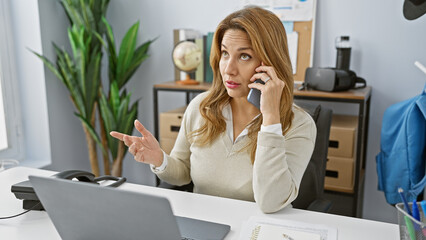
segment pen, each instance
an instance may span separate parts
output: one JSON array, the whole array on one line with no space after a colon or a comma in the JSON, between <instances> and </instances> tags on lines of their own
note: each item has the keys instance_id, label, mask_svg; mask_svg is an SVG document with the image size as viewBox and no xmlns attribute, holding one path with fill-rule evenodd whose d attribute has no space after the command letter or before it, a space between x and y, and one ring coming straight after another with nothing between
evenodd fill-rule
<instances>
[{"instance_id":1,"label":"pen","mask_svg":"<svg viewBox=\"0 0 426 240\"><path fill-rule=\"evenodd\" d=\"M426 218L426 200L424 200L420 202L421 207L423 211L423 218ZM423 236L426 236L426 227L424 227L422 228Z\"/></svg>"},{"instance_id":2,"label":"pen","mask_svg":"<svg viewBox=\"0 0 426 240\"><path fill-rule=\"evenodd\" d=\"M418 208L416 200L414 198L412 208L412 214L413 218L420 222L420 217L419 208ZM420 225L416 222L414 222L414 227L416 231L416 232L420 230Z\"/></svg>"},{"instance_id":3,"label":"pen","mask_svg":"<svg viewBox=\"0 0 426 240\"><path fill-rule=\"evenodd\" d=\"M409 215L412 216L412 213L409 206L407 201L404 195L404 192L402 188L400 186L398 189L398 193L399 193L403 203L404 203L405 207L406 210Z\"/></svg>"},{"instance_id":4,"label":"pen","mask_svg":"<svg viewBox=\"0 0 426 240\"><path fill-rule=\"evenodd\" d=\"M282 235L285 240L294 240L294 238L293 238L288 235L283 233Z\"/></svg>"},{"instance_id":5,"label":"pen","mask_svg":"<svg viewBox=\"0 0 426 240\"><path fill-rule=\"evenodd\" d=\"M410 218L408 216L404 215L405 223L406 221L407 230L409 234L411 240L416 240L416 237L414 228Z\"/></svg>"},{"instance_id":6,"label":"pen","mask_svg":"<svg viewBox=\"0 0 426 240\"><path fill-rule=\"evenodd\" d=\"M425 219L426 217L426 200L422 200L420 204L423 211L423 215Z\"/></svg>"},{"instance_id":7,"label":"pen","mask_svg":"<svg viewBox=\"0 0 426 240\"><path fill-rule=\"evenodd\" d=\"M420 221L420 215L416 200L413 200L412 210L412 214L413 218L414 218L418 221Z\"/></svg>"}]
</instances>

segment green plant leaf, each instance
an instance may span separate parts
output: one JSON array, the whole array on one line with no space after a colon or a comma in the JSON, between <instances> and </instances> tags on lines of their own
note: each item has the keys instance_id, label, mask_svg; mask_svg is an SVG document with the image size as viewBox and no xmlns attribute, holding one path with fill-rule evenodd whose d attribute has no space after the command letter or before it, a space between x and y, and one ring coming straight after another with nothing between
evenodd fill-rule
<instances>
[{"instance_id":1,"label":"green plant leaf","mask_svg":"<svg viewBox=\"0 0 426 240\"><path fill-rule=\"evenodd\" d=\"M87 0L80 0L80 6L82 14L82 15L85 25L86 28L91 31L96 31L96 27L95 20L93 15L92 10L87 2Z\"/></svg>"},{"instance_id":2,"label":"green plant leaf","mask_svg":"<svg viewBox=\"0 0 426 240\"><path fill-rule=\"evenodd\" d=\"M120 100L119 89L116 81L115 81L111 83L110 88L110 102L112 110L112 112L113 112L115 116L117 112L120 104Z\"/></svg>"},{"instance_id":3,"label":"green plant leaf","mask_svg":"<svg viewBox=\"0 0 426 240\"><path fill-rule=\"evenodd\" d=\"M60 49L53 43L55 51L57 55L57 68L60 72L66 83L65 85L69 91L74 104L79 112L85 116L86 116L86 108L84 102L84 98L80 90L80 87L76 78L75 69L74 64L66 51Z\"/></svg>"},{"instance_id":4,"label":"green plant leaf","mask_svg":"<svg viewBox=\"0 0 426 240\"><path fill-rule=\"evenodd\" d=\"M105 15L106 17L107 9L109 4L109 0L91 0L90 3L90 7L92 10L93 15L97 26L97 31L100 35L104 35L106 30L105 31L105 26L102 21L102 19Z\"/></svg>"},{"instance_id":5,"label":"green plant leaf","mask_svg":"<svg viewBox=\"0 0 426 240\"><path fill-rule=\"evenodd\" d=\"M152 40L149 40L144 43L137 48L135 52L135 59L139 58L147 53L148 50L150 45L157 39L158 39L158 37Z\"/></svg>"},{"instance_id":6,"label":"green plant leaf","mask_svg":"<svg viewBox=\"0 0 426 240\"><path fill-rule=\"evenodd\" d=\"M118 86L121 88L127 83L144 60L150 56L147 53L148 50L151 43L157 39L156 37L156 39L147 41L138 47L135 51L132 61L122 76L122 81L119 82L123 85Z\"/></svg>"},{"instance_id":7,"label":"green plant leaf","mask_svg":"<svg viewBox=\"0 0 426 240\"><path fill-rule=\"evenodd\" d=\"M56 77L61 80L68 90L71 98L77 110L76 116L81 120L84 127L101 148L104 154L111 154L115 160L118 153L119 141L108 134L106 135L108 148L104 147L95 128L90 122L97 105L105 131L109 132L113 130L131 134L134 128L133 123L137 116L138 100L131 105L131 96L123 87L129 80L141 64L148 56L149 45L156 39L145 42L137 47L136 41L139 27L138 21L129 28L117 49L116 42L112 29L105 17L110 0L60 0L66 14L71 24L67 31L72 52L68 52L54 45L56 55L56 65L40 54L33 53L42 60L49 70L53 72ZM103 52L102 47L107 48L108 60L108 74L109 80L108 91L103 89L101 79L101 66Z\"/></svg>"},{"instance_id":8,"label":"green plant leaf","mask_svg":"<svg viewBox=\"0 0 426 240\"><path fill-rule=\"evenodd\" d=\"M70 29L68 30L69 36L69 40L72 47L75 64L75 69L77 74L76 76L78 80L78 84L80 88L84 97L86 94L86 90L85 77L86 67L88 58L88 54L86 44L84 38L85 29L82 25L79 29L75 25ZM90 35L87 40L90 41Z\"/></svg>"},{"instance_id":9,"label":"green plant leaf","mask_svg":"<svg viewBox=\"0 0 426 240\"><path fill-rule=\"evenodd\" d=\"M64 51L60 49L54 44L54 47L57 57L56 61L57 69L61 75L61 76L64 81L64 85L69 89L71 88L72 72L72 69L71 71L68 69L65 57Z\"/></svg>"},{"instance_id":10,"label":"green plant leaf","mask_svg":"<svg viewBox=\"0 0 426 240\"><path fill-rule=\"evenodd\" d=\"M85 53L80 49L79 49L74 57L75 63L77 81L80 89L83 96L86 96L87 91L86 90L86 64Z\"/></svg>"},{"instance_id":11,"label":"green plant leaf","mask_svg":"<svg viewBox=\"0 0 426 240\"><path fill-rule=\"evenodd\" d=\"M117 57L115 47L115 42L114 37L111 26L109 24L107 20L103 17L102 20L106 29L106 36L108 44L108 51L109 55L108 56L109 62L108 67L109 65L108 74L110 83L114 81L116 81L116 75Z\"/></svg>"},{"instance_id":12,"label":"green plant leaf","mask_svg":"<svg viewBox=\"0 0 426 240\"><path fill-rule=\"evenodd\" d=\"M137 113L138 104L139 103L135 102L130 109L130 111L125 119L123 119L123 132L126 134L131 135L133 131L134 127L134 120L136 119Z\"/></svg>"},{"instance_id":13,"label":"green plant leaf","mask_svg":"<svg viewBox=\"0 0 426 240\"><path fill-rule=\"evenodd\" d=\"M82 17L78 12L76 8L76 4L69 0L61 0L61 4L62 4L66 12L72 26L73 25L82 26L84 21Z\"/></svg>"},{"instance_id":14,"label":"green plant leaf","mask_svg":"<svg viewBox=\"0 0 426 240\"><path fill-rule=\"evenodd\" d=\"M79 114L78 113L74 113L81 121L89 132L92 137L95 141L101 148L101 149L104 154L108 154L107 153L104 147L102 146L101 141L98 135L95 130L91 125L88 120Z\"/></svg>"},{"instance_id":15,"label":"green plant leaf","mask_svg":"<svg viewBox=\"0 0 426 240\"><path fill-rule=\"evenodd\" d=\"M106 33L107 41L113 46L114 52L114 56L116 56L115 51L115 46L114 37L113 33L112 28L106 19L107 18L102 17L102 21L104 25L106 28Z\"/></svg>"},{"instance_id":16,"label":"green plant leaf","mask_svg":"<svg viewBox=\"0 0 426 240\"><path fill-rule=\"evenodd\" d=\"M65 81L59 72L55 67L52 62L51 62L45 57L32 50L30 50L30 51L43 61L43 62L50 71L60 80L66 85L67 85Z\"/></svg>"},{"instance_id":17,"label":"green plant leaf","mask_svg":"<svg viewBox=\"0 0 426 240\"><path fill-rule=\"evenodd\" d=\"M123 79L124 79L122 88L125 84L126 84L137 70L144 60L149 57L149 55L145 55L141 58L137 60L136 60L130 65L125 74L122 78Z\"/></svg>"},{"instance_id":18,"label":"green plant leaf","mask_svg":"<svg viewBox=\"0 0 426 240\"><path fill-rule=\"evenodd\" d=\"M101 35L99 33L95 32L93 32L93 33L98 41L103 45L101 46L107 47L107 42L105 42Z\"/></svg>"},{"instance_id":19,"label":"green plant leaf","mask_svg":"<svg viewBox=\"0 0 426 240\"><path fill-rule=\"evenodd\" d=\"M61 0L60 2L65 12L69 22L70 23L72 24L72 20L70 15L69 14L67 10L68 7L69 9L69 5L68 1L64 0Z\"/></svg>"},{"instance_id":20,"label":"green plant leaf","mask_svg":"<svg viewBox=\"0 0 426 240\"><path fill-rule=\"evenodd\" d=\"M99 100L100 106L100 111L102 119L103 119L105 131L108 133L114 130L117 131L117 123L115 119L114 115L103 92L100 92L100 96ZM118 142L113 140L109 134L107 134L107 140L109 149L114 159L117 156Z\"/></svg>"},{"instance_id":21,"label":"green plant leaf","mask_svg":"<svg viewBox=\"0 0 426 240\"><path fill-rule=\"evenodd\" d=\"M99 100L101 108L101 115L104 120L104 126L107 131L111 131L111 130L116 128L116 121L113 113L104 94L102 93Z\"/></svg>"},{"instance_id":22,"label":"green plant leaf","mask_svg":"<svg viewBox=\"0 0 426 240\"><path fill-rule=\"evenodd\" d=\"M138 29L139 27L139 22L136 22L135 24L131 26L125 35L120 46L119 54L118 57L116 74L118 83L119 86L123 86L122 82L124 81L122 77L124 76L128 68L132 61L135 49Z\"/></svg>"},{"instance_id":23,"label":"green plant leaf","mask_svg":"<svg viewBox=\"0 0 426 240\"><path fill-rule=\"evenodd\" d=\"M123 117L125 117L127 113L129 107L130 99L130 94L128 95L124 95L124 96L121 100L121 102L117 113L116 118L118 122L122 121Z\"/></svg>"},{"instance_id":24,"label":"green plant leaf","mask_svg":"<svg viewBox=\"0 0 426 240\"><path fill-rule=\"evenodd\" d=\"M100 82L100 69L101 53L98 51L94 50L92 53L89 64L87 68L86 87L87 90L86 94L86 102L87 104L86 106L88 113L86 114L90 115L92 114L95 103L97 99Z\"/></svg>"},{"instance_id":25,"label":"green plant leaf","mask_svg":"<svg viewBox=\"0 0 426 240\"><path fill-rule=\"evenodd\" d=\"M76 32L77 32L77 28L76 25L74 25L70 28L68 28L67 33L68 31L68 36L72 51L75 56L76 54L79 43L78 42L78 38Z\"/></svg>"}]
</instances>

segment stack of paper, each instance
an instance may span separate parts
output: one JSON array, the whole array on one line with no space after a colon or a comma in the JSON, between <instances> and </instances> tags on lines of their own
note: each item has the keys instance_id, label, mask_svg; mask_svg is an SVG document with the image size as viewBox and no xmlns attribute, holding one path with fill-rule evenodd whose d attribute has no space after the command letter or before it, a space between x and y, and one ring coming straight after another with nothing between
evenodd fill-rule
<instances>
[{"instance_id":1,"label":"stack of paper","mask_svg":"<svg viewBox=\"0 0 426 240\"><path fill-rule=\"evenodd\" d=\"M306 240L321 240L321 235L315 233L311 233L294 230L285 227L279 226L274 225L260 224L253 229L252 234L250 240Z\"/></svg>"},{"instance_id":2,"label":"stack of paper","mask_svg":"<svg viewBox=\"0 0 426 240\"><path fill-rule=\"evenodd\" d=\"M337 240L337 229L326 225L314 224L294 221L260 217L251 217L248 221L244 223L239 238L241 240Z\"/></svg>"}]
</instances>

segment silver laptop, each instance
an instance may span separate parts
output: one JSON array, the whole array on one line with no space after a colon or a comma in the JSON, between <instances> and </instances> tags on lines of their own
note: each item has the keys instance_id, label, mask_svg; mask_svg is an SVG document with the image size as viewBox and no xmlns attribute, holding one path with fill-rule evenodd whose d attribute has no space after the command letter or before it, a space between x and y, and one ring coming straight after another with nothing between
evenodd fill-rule
<instances>
[{"instance_id":1,"label":"silver laptop","mask_svg":"<svg viewBox=\"0 0 426 240\"><path fill-rule=\"evenodd\" d=\"M223 239L230 230L230 226L211 222L174 216L169 202L166 198L93 184L48 177L29 176L30 181L34 188L37 195L52 221L62 239L66 240L93 239L139 239L156 240L189 239Z\"/></svg>"}]
</instances>

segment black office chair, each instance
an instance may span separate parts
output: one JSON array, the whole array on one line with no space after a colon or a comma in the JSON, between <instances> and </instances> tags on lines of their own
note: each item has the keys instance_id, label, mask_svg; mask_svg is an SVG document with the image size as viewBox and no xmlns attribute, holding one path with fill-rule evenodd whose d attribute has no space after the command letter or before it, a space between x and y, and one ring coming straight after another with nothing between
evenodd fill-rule
<instances>
[{"instance_id":1,"label":"black office chair","mask_svg":"<svg viewBox=\"0 0 426 240\"><path fill-rule=\"evenodd\" d=\"M315 146L311 159L303 176L299 190L299 195L292 203L293 207L303 209L324 212L328 212L331 207L331 201L327 200L323 198L324 190L324 185L326 165L328 150L330 129L331 125L332 113L331 109L325 108L318 104L302 102L296 104L301 107L312 116L316 124L317 130L317 134ZM182 186L177 186L171 185L165 182L161 181L158 187L177 190L192 192L193 188L192 181L190 184Z\"/></svg>"},{"instance_id":2,"label":"black office chair","mask_svg":"<svg viewBox=\"0 0 426 240\"><path fill-rule=\"evenodd\" d=\"M326 167L329 141L329 136L332 117L332 110L315 103L301 102L296 102L297 105L301 107L312 116L316 124L317 130L317 135L314 150L305 172L302 178L298 196L292 203L294 208L304 209L322 212L328 212L331 207L331 201L324 199L324 184Z\"/></svg>"}]
</instances>

